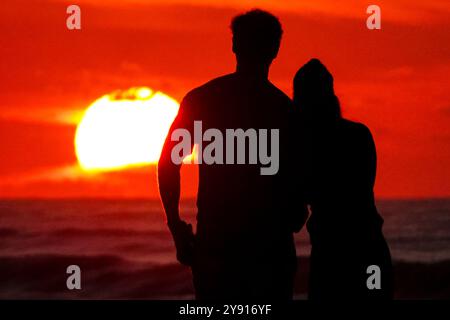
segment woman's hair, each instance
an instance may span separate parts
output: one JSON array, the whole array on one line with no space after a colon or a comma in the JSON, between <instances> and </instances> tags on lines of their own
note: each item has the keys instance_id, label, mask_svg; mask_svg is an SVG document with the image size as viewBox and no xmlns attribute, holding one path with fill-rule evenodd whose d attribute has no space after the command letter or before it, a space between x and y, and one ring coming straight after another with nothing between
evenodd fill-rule
<instances>
[{"instance_id":1,"label":"woman's hair","mask_svg":"<svg viewBox=\"0 0 450 320\"><path fill-rule=\"evenodd\" d=\"M339 101L334 92L333 82L333 78L331 74L323 64L317 59L312 59L301 67L296 74L294 78L294 95L293 100L294 104L300 111L303 117L306 121L315 123L328 122L331 120L336 120L341 118L341 110Z\"/></svg>"}]
</instances>

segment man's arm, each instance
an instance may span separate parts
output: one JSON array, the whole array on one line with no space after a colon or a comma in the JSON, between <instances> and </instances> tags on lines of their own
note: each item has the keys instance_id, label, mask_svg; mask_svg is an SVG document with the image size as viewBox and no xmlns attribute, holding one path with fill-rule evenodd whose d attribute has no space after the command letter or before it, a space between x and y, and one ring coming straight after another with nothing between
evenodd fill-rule
<instances>
[{"instance_id":1,"label":"man's arm","mask_svg":"<svg viewBox=\"0 0 450 320\"><path fill-rule=\"evenodd\" d=\"M161 198L167 218L167 222L169 226L176 224L181 220L179 214L180 184L180 171L181 165L174 164L171 159L171 152L173 145L171 140L172 128L171 128L165 142L158 165L158 178L159 190Z\"/></svg>"},{"instance_id":2,"label":"man's arm","mask_svg":"<svg viewBox=\"0 0 450 320\"><path fill-rule=\"evenodd\" d=\"M173 148L178 142L171 139L172 133L177 129L187 129L190 133L192 138L193 122L189 114L186 97L181 104L178 114L173 123L167 135L158 165L158 182L159 190L163 205L166 214L168 226L172 234L177 250L177 258L182 264L191 265L192 261L193 237L192 226L183 221L180 217L179 212L180 188L180 174L181 164L175 164L172 160L171 154ZM193 146L191 138L191 151Z\"/></svg>"}]
</instances>

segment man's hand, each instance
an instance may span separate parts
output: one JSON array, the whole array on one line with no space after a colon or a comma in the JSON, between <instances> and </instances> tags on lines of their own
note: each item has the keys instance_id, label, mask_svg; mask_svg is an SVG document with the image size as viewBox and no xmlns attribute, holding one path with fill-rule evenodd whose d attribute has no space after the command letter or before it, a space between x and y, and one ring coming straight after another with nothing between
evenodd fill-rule
<instances>
[{"instance_id":1,"label":"man's hand","mask_svg":"<svg viewBox=\"0 0 450 320\"><path fill-rule=\"evenodd\" d=\"M293 222L293 226L292 224L293 230L291 230L295 233L298 233L303 227L306 223L309 215L309 211L307 206L305 205L301 205L299 209L299 213L295 212Z\"/></svg>"},{"instance_id":2,"label":"man's hand","mask_svg":"<svg viewBox=\"0 0 450 320\"><path fill-rule=\"evenodd\" d=\"M172 234L175 244L177 252L177 259L182 265L192 266L194 255L194 236L191 223L190 225L181 220L175 222L169 223L169 228Z\"/></svg>"}]
</instances>

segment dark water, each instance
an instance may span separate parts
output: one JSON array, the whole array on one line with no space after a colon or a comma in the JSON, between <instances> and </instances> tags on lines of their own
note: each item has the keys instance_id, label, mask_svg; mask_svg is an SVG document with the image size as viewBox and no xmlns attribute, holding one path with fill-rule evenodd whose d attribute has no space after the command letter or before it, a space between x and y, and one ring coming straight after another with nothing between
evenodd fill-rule
<instances>
[{"instance_id":1,"label":"dark water","mask_svg":"<svg viewBox=\"0 0 450 320\"><path fill-rule=\"evenodd\" d=\"M2 200L0 204L0 298L7 298L191 298L192 294L189 269L177 264L172 240L165 224L165 220L159 200ZM393 258L397 263L435 265L450 262L450 199L442 200L378 201L378 208L385 220L384 231L392 252ZM69 264L80 265L83 275L83 288L80 292L68 291L65 286L66 275L65 270ZM299 256L306 256L310 253L306 231L296 237ZM195 207L193 201L185 201L182 206L182 214L190 221L195 221Z\"/></svg>"}]
</instances>

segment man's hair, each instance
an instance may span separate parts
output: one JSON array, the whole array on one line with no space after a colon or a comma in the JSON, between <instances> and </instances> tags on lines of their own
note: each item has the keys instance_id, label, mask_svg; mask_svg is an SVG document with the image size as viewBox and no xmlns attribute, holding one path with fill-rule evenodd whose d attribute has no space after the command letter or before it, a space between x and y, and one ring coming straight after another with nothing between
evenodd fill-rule
<instances>
[{"instance_id":1,"label":"man's hair","mask_svg":"<svg viewBox=\"0 0 450 320\"><path fill-rule=\"evenodd\" d=\"M268 12L258 9L254 9L243 14L234 17L231 23L231 28L233 35L233 52L238 56L246 58L255 59L261 61L274 59L277 55L279 48L282 35L282 28L278 18Z\"/></svg>"}]
</instances>

